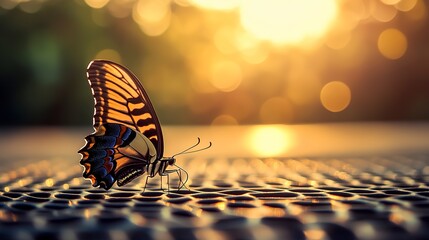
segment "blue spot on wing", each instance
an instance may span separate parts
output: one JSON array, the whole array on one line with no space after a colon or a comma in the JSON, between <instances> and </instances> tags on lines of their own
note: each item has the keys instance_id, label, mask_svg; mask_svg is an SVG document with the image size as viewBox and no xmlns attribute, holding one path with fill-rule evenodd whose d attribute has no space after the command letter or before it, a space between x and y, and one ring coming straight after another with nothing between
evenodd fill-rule
<instances>
[{"instance_id":1,"label":"blue spot on wing","mask_svg":"<svg viewBox=\"0 0 429 240\"><path fill-rule=\"evenodd\" d=\"M104 150L105 149L100 150L94 149L90 149L90 150L85 151L89 153L89 155L84 161L83 159L79 162L82 164L86 161L90 162L95 160L98 159L106 157L108 155L108 151Z\"/></svg>"},{"instance_id":2,"label":"blue spot on wing","mask_svg":"<svg viewBox=\"0 0 429 240\"><path fill-rule=\"evenodd\" d=\"M133 141L136 135L134 131L123 125L117 124L105 124L100 130L86 137L87 144L78 152L82 154L82 159L80 162L85 168L83 176L91 179L93 186L99 186L109 190L116 180L116 178L114 171L116 167L115 155L118 147L126 146Z\"/></svg>"},{"instance_id":3,"label":"blue spot on wing","mask_svg":"<svg viewBox=\"0 0 429 240\"><path fill-rule=\"evenodd\" d=\"M95 144L90 148L93 149L97 150L106 149L111 149L115 148L115 146L122 144L123 141L120 141L118 145L118 140L122 140L112 136L94 136L92 141Z\"/></svg>"}]
</instances>

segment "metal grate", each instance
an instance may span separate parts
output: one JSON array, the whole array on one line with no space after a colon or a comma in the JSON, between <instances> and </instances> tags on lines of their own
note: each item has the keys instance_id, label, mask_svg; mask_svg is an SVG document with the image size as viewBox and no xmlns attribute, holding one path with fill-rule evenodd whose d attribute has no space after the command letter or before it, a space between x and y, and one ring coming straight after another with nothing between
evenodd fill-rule
<instances>
[{"instance_id":1,"label":"metal grate","mask_svg":"<svg viewBox=\"0 0 429 240\"><path fill-rule=\"evenodd\" d=\"M91 187L81 176L82 169L76 161L57 159L34 162L0 174L0 239L423 239L429 237L429 155L414 156L398 156L362 158L300 159L282 159L278 158L262 159L237 158L233 159L191 159L180 161L189 173L188 190L174 191L179 181L173 175L170 181L170 192L161 190L159 177L149 180L147 188L143 191L144 177L121 188L113 188L108 191ZM164 179L164 189L168 188Z\"/></svg>"}]
</instances>

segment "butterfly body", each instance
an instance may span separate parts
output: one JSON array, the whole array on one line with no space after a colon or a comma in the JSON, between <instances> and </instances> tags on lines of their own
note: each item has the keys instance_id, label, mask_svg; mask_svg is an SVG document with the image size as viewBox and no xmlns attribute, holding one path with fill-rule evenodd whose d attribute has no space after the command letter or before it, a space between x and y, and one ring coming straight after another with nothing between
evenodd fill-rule
<instances>
[{"instance_id":1,"label":"butterfly body","mask_svg":"<svg viewBox=\"0 0 429 240\"><path fill-rule=\"evenodd\" d=\"M179 167L171 169L167 168L175 164L175 159L171 157L163 157L163 137L160 124L147 94L139 81L131 71L116 63L105 60L94 60L88 65L87 75L94 99L94 107L93 125L95 132L85 137L86 143L79 152L82 156L80 163L84 168L83 176L91 181L92 186L110 189L116 181L118 186L123 186L145 173L148 177L165 176L173 172L180 172Z\"/></svg>"}]
</instances>

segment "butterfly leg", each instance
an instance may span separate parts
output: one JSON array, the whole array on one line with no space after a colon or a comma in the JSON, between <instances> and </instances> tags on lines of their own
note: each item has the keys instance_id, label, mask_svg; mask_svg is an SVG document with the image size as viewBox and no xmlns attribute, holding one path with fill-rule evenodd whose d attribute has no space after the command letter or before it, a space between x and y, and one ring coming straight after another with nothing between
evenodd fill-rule
<instances>
[{"instance_id":1,"label":"butterfly leg","mask_svg":"<svg viewBox=\"0 0 429 240\"><path fill-rule=\"evenodd\" d=\"M185 170L181 169L178 169L177 175L178 174L181 185L179 186L179 190L183 188L183 187L188 190L190 191L190 190L186 185L186 184L188 180L188 174ZM183 171L186 177L184 181L183 182L182 175L182 171Z\"/></svg>"},{"instance_id":2,"label":"butterfly leg","mask_svg":"<svg viewBox=\"0 0 429 240\"><path fill-rule=\"evenodd\" d=\"M188 180L188 175L187 171L180 167L176 165L174 165L178 168L171 170L167 170L169 173L176 172L176 173L178 176L179 180L178 191L179 191L183 188L190 190L186 185L186 184ZM182 172L184 173L185 179L183 180L182 176Z\"/></svg>"},{"instance_id":3,"label":"butterfly leg","mask_svg":"<svg viewBox=\"0 0 429 240\"><path fill-rule=\"evenodd\" d=\"M180 191L181 187L182 179L182 175L179 169L177 172L176 170L177 176L178 174L179 183L177 191Z\"/></svg>"},{"instance_id":4,"label":"butterfly leg","mask_svg":"<svg viewBox=\"0 0 429 240\"><path fill-rule=\"evenodd\" d=\"M178 188L177 190L179 191L184 187L188 189L189 190L185 185L188 179L188 175L185 171L186 176L186 180L184 181L183 182L181 170L182 169L178 168L176 169L167 170L162 174L167 175L168 179L169 178L169 174L174 173L176 173L178 175L179 181Z\"/></svg>"},{"instance_id":5,"label":"butterfly leg","mask_svg":"<svg viewBox=\"0 0 429 240\"><path fill-rule=\"evenodd\" d=\"M161 173L159 174L161 179L161 186L160 186L162 191L164 191L163 186L162 180L165 175L167 178L167 192L169 192L169 184L170 186L169 179L169 172L163 172L165 173Z\"/></svg>"},{"instance_id":6,"label":"butterfly leg","mask_svg":"<svg viewBox=\"0 0 429 240\"><path fill-rule=\"evenodd\" d=\"M148 181L149 177L150 176L146 176L145 185L144 183L143 194L145 192Z\"/></svg>"},{"instance_id":7,"label":"butterfly leg","mask_svg":"<svg viewBox=\"0 0 429 240\"><path fill-rule=\"evenodd\" d=\"M181 169L176 169L176 172L178 176L179 182L177 191L181 191L180 190L183 186L184 185L182 179L182 174L180 170Z\"/></svg>"},{"instance_id":8,"label":"butterfly leg","mask_svg":"<svg viewBox=\"0 0 429 240\"><path fill-rule=\"evenodd\" d=\"M162 178L163 180L163 176L164 175L160 174L160 190L164 191L163 187L163 183Z\"/></svg>"},{"instance_id":9,"label":"butterfly leg","mask_svg":"<svg viewBox=\"0 0 429 240\"><path fill-rule=\"evenodd\" d=\"M171 192L170 191L170 183L169 174L166 174L167 178L167 193Z\"/></svg>"}]
</instances>

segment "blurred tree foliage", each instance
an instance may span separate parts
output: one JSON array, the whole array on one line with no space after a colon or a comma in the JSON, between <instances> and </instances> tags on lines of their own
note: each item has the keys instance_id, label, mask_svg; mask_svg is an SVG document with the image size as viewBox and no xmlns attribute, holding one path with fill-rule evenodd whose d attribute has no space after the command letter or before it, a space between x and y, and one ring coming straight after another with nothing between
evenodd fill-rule
<instances>
[{"instance_id":1,"label":"blurred tree foliage","mask_svg":"<svg viewBox=\"0 0 429 240\"><path fill-rule=\"evenodd\" d=\"M163 44L157 38L151 39L142 33L136 24L128 17L119 19L112 16L102 9L98 10L93 10L86 5L75 1L47 1L36 13L27 13L17 8L10 10L0 9L0 79L3 86L0 91L1 101L3 105L3 113L0 119L0 125L87 125L91 120L93 108L93 101L87 81L85 70L87 65L101 49L114 49L120 52L124 64L140 76L141 63L144 56L151 54L156 51L160 55L166 52L173 54L170 49L162 48ZM183 123L186 119L178 107L167 113L163 112L161 107L160 115L176 114L174 119L165 117L163 122L172 123ZM162 61L161 57L152 57L148 67L158 64L169 64ZM102 18L104 26L96 25L93 20L95 11L98 18ZM156 105L158 95L147 89ZM170 57L172 64L181 64L178 60Z\"/></svg>"},{"instance_id":2,"label":"blurred tree foliage","mask_svg":"<svg viewBox=\"0 0 429 240\"><path fill-rule=\"evenodd\" d=\"M192 6L180 6L172 1L166 1L171 18L169 28L160 36L147 36L132 17L132 6L138 1L110 1L109 4L129 4L128 16L116 17L106 8L96 9L89 7L83 0L63 1L21 1L20 4L40 4L37 8L1 7L16 0L0 0L0 99L3 104L0 126L31 125L90 125L93 111L93 101L87 81L85 71L88 63L104 50L111 49L115 53L111 57L131 69L141 80L152 100L162 124L212 124L220 116L221 122L245 124L266 123L294 123L332 121L382 120L429 120L429 79L426 65L429 59L428 36L425 30L429 25L425 4L420 0L421 18L417 19L412 12L400 12L389 22L380 22L368 17L351 26L348 45L340 49L330 48L320 39L316 46L308 49L292 46L274 46L260 41L256 47L245 37L247 33L241 28L237 11L212 11ZM382 31L391 27L400 29L408 39L407 52L400 60L385 59L377 50L377 38ZM351 103L345 110L337 113L330 112L322 106L319 95L323 86L331 81L342 81L351 89ZM239 86L232 91L223 91L214 85L214 67L218 65L239 69ZM262 52L264 60L258 63L246 62L246 56ZM338 1L348 11L343 11L342 18L353 17L349 12L356 8L348 6L349 1ZM225 76L222 67L217 76L221 82ZM348 22L339 17L337 23ZM375 2L359 1L371 5ZM223 42L219 45L219 35ZM222 52L222 46L228 49Z\"/></svg>"}]
</instances>

